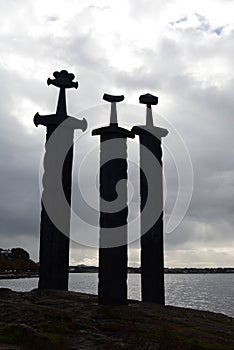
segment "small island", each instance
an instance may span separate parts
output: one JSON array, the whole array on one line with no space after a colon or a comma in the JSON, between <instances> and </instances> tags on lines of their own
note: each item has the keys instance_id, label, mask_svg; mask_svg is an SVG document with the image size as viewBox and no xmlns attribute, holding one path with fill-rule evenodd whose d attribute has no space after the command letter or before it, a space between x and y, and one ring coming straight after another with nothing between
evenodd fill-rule
<instances>
[{"instance_id":1,"label":"small island","mask_svg":"<svg viewBox=\"0 0 234 350\"><path fill-rule=\"evenodd\" d=\"M0 248L0 279L10 278L14 278L33 277L38 276L39 264L30 259L30 255L25 249L21 248L16 248L6 249Z\"/></svg>"}]
</instances>

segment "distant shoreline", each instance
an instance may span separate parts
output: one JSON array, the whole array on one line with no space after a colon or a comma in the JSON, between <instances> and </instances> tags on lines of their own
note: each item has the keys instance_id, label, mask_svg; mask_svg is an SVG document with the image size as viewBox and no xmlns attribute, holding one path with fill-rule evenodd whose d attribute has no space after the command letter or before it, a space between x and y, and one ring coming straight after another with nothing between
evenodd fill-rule
<instances>
[{"instance_id":1,"label":"distant shoreline","mask_svg":"<svg viewBox=\"0 0 234 350\"><path fill-rule=\"evenodd\" d=\"M39 277L39 275L34 273L35 274L19 274L21 273L17 274L18 273L14 274L0 274L0 280L5 279L14 279L29 278L35 278Z\"/></svg>"},{"instance_id":2,"label":"distant shoreline","mask_svg":"<svg viewBox=\"0 0 234 350\"><path fill-rule=\"evenodd\" d=\"M228 274L233 274L234 272L234 268L203 268L205 269L197 268L165 268L164 273L167 274ZM36 272L32 273L28 272L29 273L0 273L0 280L3 279L11 279L32 278L38 278L39 276ZM98 267L92 266L77 266L75 267L70 267L70 271L69 272L70 274L77 273L98 273ZM140 268L136 268L130 267L128 269L128 274L139 274L141 273Z\"/></svg>"},{"instance_id":3,"label":"distant shoreline","mask_svg":"<svg viewBox=\"0 0 234 350\"><path fill-rule=\"evenodd\" d=\"M217 273L234 273L234 267L228 267L222 268L218 267L220 268L164 268L164 273L167 274L198 274ZM89 273L94 272L98 273L98 267L94 266L79 265L77 266L70 266L69 271L71 273L80 273L84 272ZM139 267L128 267L128 273L141 273L141 268Z\"/></svg>"}]
</instances>

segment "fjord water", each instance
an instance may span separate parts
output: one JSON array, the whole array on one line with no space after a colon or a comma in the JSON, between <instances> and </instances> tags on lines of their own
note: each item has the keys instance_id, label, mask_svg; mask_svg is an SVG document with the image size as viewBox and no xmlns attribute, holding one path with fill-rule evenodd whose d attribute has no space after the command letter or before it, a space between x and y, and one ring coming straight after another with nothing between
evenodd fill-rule
<instances>
[{"instance_id":1,"label":"fjord water","mask_svg":"<svg viewBox=\"0 0 234 350\"><path fill-rule=\"evenodd\" d=\"M225 314L234 318L234 274L231 273L227 274L165 274L166 300L166 304L171 305L202 310L206 310ZM69 290L93 294L97 294L97 273L72 273L69 277ZM24 278L22 279L0 280L0 287L6 287L16 291L29 291L32 289L37 288L38 278ZM140 274L128 274L128 297L131 299L135 299L140 300Z\"/></svg>"}]
</instances>

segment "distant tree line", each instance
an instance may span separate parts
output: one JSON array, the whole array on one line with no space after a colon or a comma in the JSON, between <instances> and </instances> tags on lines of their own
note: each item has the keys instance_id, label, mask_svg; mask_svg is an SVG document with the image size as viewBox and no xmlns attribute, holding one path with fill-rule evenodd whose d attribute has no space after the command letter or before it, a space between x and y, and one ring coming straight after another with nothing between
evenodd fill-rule
<instances>
[{"instance_id":1,"label":"distant tree line","mask_svg":"<svg viewBox=\"0 0 234 350\"><path fill-rule=\"evenodd\" d=\"M38 266L34 261L30 259L30 255L25 249L21 248L4 249L0 248L0 273L7 273L12 272L10 273L32 272L37 272L38 270Z\"/></svg>"}]
</instances>

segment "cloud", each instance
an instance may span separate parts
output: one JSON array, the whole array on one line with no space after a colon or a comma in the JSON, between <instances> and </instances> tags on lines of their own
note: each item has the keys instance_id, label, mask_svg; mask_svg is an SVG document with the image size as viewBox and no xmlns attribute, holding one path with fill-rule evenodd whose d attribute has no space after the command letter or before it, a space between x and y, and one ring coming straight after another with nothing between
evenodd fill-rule
<instances>
[{"instance_id":1,"label":"cloud","mask_svg":"<svg viewBox=\"0 0 234 350\"><path fill-rule=\"evenodd\" d=\"M104 11L110 9L110 6L97 6L91 5L87 7L90 9L92 9L100 11Z\"/></svg>"},{"instance_id":2,"label":"cloud","mask_svg":"<svg viewBox=\"0 0 234 350\"><path fill-rule=\"evenodd\" d=\"M183 17L173 22L170 22L171 25L179 24L180 23L185 22L189 19L188 18L186 15L185 17Z\"/></svg>"},{"instance_id":3,"label":"cloud","mask_svg":"<svg viewBox=\"0 0 234 350\"><path fill-rule=\"evenodd\" d=\"M33 116L37 111L43 114L55 113L58 90L54 87L47 87L46 80L55 70L66 69L74 73L80 84L78 91L68 91L68 114L88 118L89 129L86 135L76 134L80 138L76 144L73 199L74 207L84 221L74 227L72 239L78 241L88 236L98 243L98 213L81 200L77 182L77 167L92 147L97 147L83 172L83 186L86 190L86 201L98 202L98 197L90 183L90 172L98 173L98 155L99 139L90 136L91 129L109 122L109 106L102 101L103 92L120 92L126 94L125 102L118 107L119 122L128 128L145 120L144 108L126 105L132 103L136 105L140 94L150 92L159 96L159 103L155 111L170 121L182 136L190 153L194 170L194 188L191 206L183 222L172 235L166 235L166 265L170 266L230 265L233 246L233 196L234 192L233 128L233 100L234 76L232 68L233 47L233 29L229 15L232 4L227 5L220 1L215 2L215 11L203 4L192 2L189 9L183 7L179 1L160 2L146 1L129 1L117 5L112 2L101 2L97 12L94 3L81 2L79 8L74 1L60 1L54 11L55 2L47 7L47 1L42 1L40 5L24 0L23 2L11 1L11 8L5 1L1 3L2 22L0 48L1 52L0 69L1 84L0 107L1 135L0 141L1 187L0 210L0 247L24 246L30 251L34 259L38 258L39 223L40 215L39 167L44 150L45 128L35 128L32 121ZM174 140L171 133L164 140L164 166L167 183L166 220L174 205L178 184L176 167L165 147L172 149ZM71 259L73 263L85 262L88 258L97 263L97 250L72 243ZM130 265L139 263L139 241L131 244ZM132 161L138 161L137 155L138 145L137 140L129 142L129 155ZM131 206L131 220L136 217L139 200L137 190L133 195ZM133 166L130 175L133 188L138 186L138 174ZM155 122L165 127L163 119L155 116ZM139 220L130 230L139 232ZM224 9L221 20L217 17L218 9Z\"/></svg>"}]
</instances>

